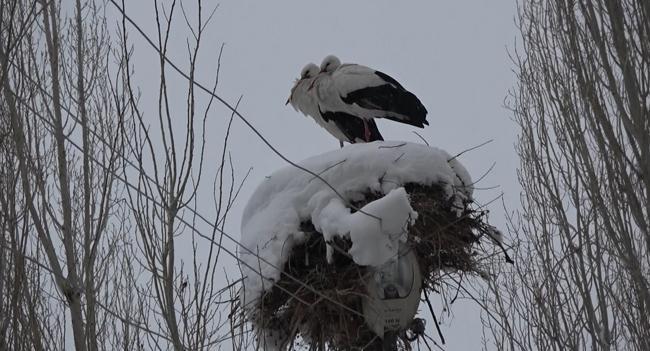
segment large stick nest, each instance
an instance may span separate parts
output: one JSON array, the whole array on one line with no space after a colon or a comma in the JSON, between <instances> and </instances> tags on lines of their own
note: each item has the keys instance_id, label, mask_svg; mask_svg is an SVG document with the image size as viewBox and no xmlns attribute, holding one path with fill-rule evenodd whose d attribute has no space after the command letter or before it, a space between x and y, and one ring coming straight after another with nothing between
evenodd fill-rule
<instances>
[{"instance_id":1,"label":"large stick nest","mask_svg":"<svg viewBox=\"0 0 650 351\"><path fill-rule=\"evenodd\" d=\"M263 296L258 306L254 324L268 333L280 333L271 338L284 340L285 346L293 343L310 345L310 349L325 349L325 345L331 350L380 349L381 342L365 323L362 312L361 301L366 293L362 277L368 272L364 267L356 265L347 253L352 243L346 238L337 238L329 244L334 248L333 263L329 265L326 260L326 242L309 220L301 224L301 230L306 233L307 241L293 248L292 253L283 271L301 282L284 276ZM474 272L476 267L476 255L475 248L482 236L489 233L491 227L485 221L485 211L473 210L472 203L465 202L462 209L454 208L454 198L448 198L443 188L437 185L427 186L416 184L406 184L405 189L409 193L412 207L419 214L416 222L410 227L408 240L417 257L423 279L423 288L431 294L439 283L439 273L441 269L464 272ZM367 193L364 200L354 204L358 208L385 195ZM407 336L418 332L400 334L400 345L405 349L410 349L410 341L414 340Z\"/></svg>"}]
</instances>

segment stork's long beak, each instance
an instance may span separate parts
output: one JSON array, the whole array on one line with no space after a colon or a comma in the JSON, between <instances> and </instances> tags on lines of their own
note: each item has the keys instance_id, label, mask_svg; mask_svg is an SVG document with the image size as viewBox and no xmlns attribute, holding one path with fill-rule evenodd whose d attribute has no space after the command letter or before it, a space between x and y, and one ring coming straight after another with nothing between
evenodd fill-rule
<instances>
[{"instance_id":1,"label":"stork's long beak","mask_svg":"<svg viewBox=\"0 0 650 351\"><path fill-rule=\"evenodd\" d=\"M297 79L293 87L291 88L290 95L287 100L285 104L285 106L289 104L292 97L300 79Z\"/></svg>"},{"instance_id":2,"label":"stork's long beak","mask_svg":"<svg viewBox=\"0 0 650 351\"><path fill-rule=\"evenodd\" d=\"M318 77L314 79L311 83L308 89L308 91L311 91L314 87L315 84Z\"/></svg>"}]
</instances>

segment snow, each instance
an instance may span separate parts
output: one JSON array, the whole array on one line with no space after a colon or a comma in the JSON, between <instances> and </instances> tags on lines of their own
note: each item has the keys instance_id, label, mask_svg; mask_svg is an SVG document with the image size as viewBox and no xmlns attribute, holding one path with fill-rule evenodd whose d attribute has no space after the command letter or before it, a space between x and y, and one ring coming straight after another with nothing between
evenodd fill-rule
<instances>
[{"instance_id":1,"label":"snow","mask_svg":"<svg viewBox=\"0 0 650 351\"><path fill-rule=\"evenodd\" d=\"M391 191L383 197L367 204L361 210L366 213L379 217L380 221L361 212L357 212L348 217L349 234L353 244L349 251L355 262L360 265L380 266L398 255L399 242L406 242L408 225L413 223L417 217L417 213L411 208L408 196L404 188L400 187Z\"/></svg>"},{"instance_id":2,"label":"snow","mask_svg":"<svg viewBox=\"0 0 650 351\"><path fill-rule=\"evenodd\" d=\"M280 278L280 271L289 257L293 246L305 241L305 233L300 231L300 223L309 220L328 242L335 236L351 238L352 246L349 252L356 263L362 265L379 266L396 257L399 243L406 240L406 227L418 217L411 207L408 195L402 185L409 183L418 183L424 185L438 184L461 205L462 201L471 199L472 193L471 178L463 166L443 150L415 143L388 141L378 141L370 143L351 144L340 149L310 158L298 163L303 167L319 175L346 199L341 199L332 189L316 177L293 166L284 167L266 178L257 188L244 209L241 232L241 242L244 248L239 250L244 278L243 306L253 303ZM349 201L362 200L364 192L382 193L386 196L365 205L359 212L353 212L348 206Z\"/></svg>"}]
</instances>

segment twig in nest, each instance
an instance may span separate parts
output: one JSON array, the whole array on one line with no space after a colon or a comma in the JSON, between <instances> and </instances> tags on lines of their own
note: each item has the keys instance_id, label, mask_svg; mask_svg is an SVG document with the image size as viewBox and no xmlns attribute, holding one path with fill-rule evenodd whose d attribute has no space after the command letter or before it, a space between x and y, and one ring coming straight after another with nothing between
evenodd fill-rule
<instances>
[{"instance_id":1,"label":"twig in nest","mask_svg":"<svg viewBox=\"0 0 650 351\"><path fill-rule=\"evenodd\" d=\"M439 325L434 311L431 304L430 300L428 296L427 289L423 289L424 293L425 299L427 303L436 327L439 336L443 345L445 344L445 340L443 335L439 327Z\"/></svg>"},{"instance_id":2,"label":"twig in nest","mask_svg":"<svg viewBox=\"0 0 650 351\"><path fill-rule=\"evenodd\" d=\"M462 282L463 277L462 273L458 282L458 286L456 290L455 296L451 299L450 304L453 304L457 299L459 295L460 290L460 286Z\"/></svg>"},{"instance_id":3,"label":"twig in nest","mask_svg":"<svg viewBox=\"0 0 650 351\"><path fill-rule=\"evenodd\" d=\"M347 161L347 159L344 159L332 165L317 173L318 177L319 176L323 174L329 170ZM315 179L317 178L314 176L308 181L310 182Z\"/></svg>"},{"instance_id":4,"label":"twig in nest","mask_svg":"<svg viewBox=\"0 0 650 351\"><path fill-rule=\"evenodd\" d=\"M482 180L492 171L496 164L496 162L493 162L487 171L482 174L478 179L472 182L469 186L473 186L480 182Z\"/></svg>"},{"instance_id":5,"label":"twig in nest","mask_svg":"<svg viewBox=\"0 0 650 351\"><path fill-rule=\"evenodd\" d=\"M411 131L416 135L428 146L430 146L430 145L426 139L416 131Z\"/></svg>"},{"instance_id":6,"label":"twig in nest","mask_svg":"<svg viewBox=\"0 0 650 351\"><path fill-rule=\"evenodd\" d=\"M406 145L406 143L402 143L397 145L383 146L383 145L378 147L378 149L391 148L396 148L401 147L405 145Z\"/></svg>"},{"instance_id":7,"label":"twig in nest","mask_svg":"<svg viewBox=\"0 0 650 351\"><path fill-rule=\"evenodd\" d=\"M506 250L506 249L502 243L493 238L493 239L502 251L505 257L505 261L510 264L514 264L515 263L513 259L509 256Z\"/></svg>"},{"instance_id":8,"label":"twig in nest","mask_svg":"<svg viewBox=\"0 0 650 351\"><path fill-rule=\"evenodd\" d=\"M429 351L433 351L432 350L426 339L426 334L424 338L423 336L423 340Z\"/></svg>"},{"instance_id":9,"label":"twig in nest","mask_svg":"<svg viewBox=\"0 0 650 351\"><path fill-rule=\"evenodd\" d=\"M494 140L492 139L489 140L478 145L462 151L454 156L448 159L447 162L448 162L460 156L465 153L481 147L492 142Z\"/></svg>"}]
</instances>

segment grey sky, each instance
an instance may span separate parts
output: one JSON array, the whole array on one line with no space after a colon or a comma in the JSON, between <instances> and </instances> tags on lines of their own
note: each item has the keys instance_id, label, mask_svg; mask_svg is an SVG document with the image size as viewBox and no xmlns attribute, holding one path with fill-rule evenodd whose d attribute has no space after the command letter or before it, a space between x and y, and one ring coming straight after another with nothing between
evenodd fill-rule
<instances>
[{"instance_id":1,"label":"grey sky","mask_svg":"<svg viewBox=\"0 0 650 351\"><path fill-rule=\"evenodd\" d=\"M513 149L517 129L503 103L507 90L515 84L506 49L513 48L517 34L514 22L515 3L511 1L428 1L408 2L382 1L273 1L221 0L219 8L206 32L197 80L210 85L220 44L225 43L218 94L234 104L239 95L244 95L240 111L283 153L292 160L297 161L338 147L338 142L309 118L303 116L284 104L294 80L307 62L319 63L326 54L335 54L344 62L360 63L382 71L392 76L419 97L428 110L429 128L419 129L388 121L378 121L379 129L387 140L419 140L411 131L416 130L431 144L454 154L490 139L494 142L459 158L474 178L478 178L496 161L495 169L476 186L483 187L499 185L498 189L476 191L478 202L486 202L504 191L506 203L513 209L517 206L519 188L516 177L517 159ZM231 149L239 177L250 167L254 169L229 220L228 231L238 236L241 211L251 193L264 176L285 165L239 120L234 127ZM442 329L448 341L446 350L471 350L480 348L480 311L471 301L453 305L453 317L444 316ZM135 45L135 70L143 95L142 106L151 118L155 117L158 72L154 52L132 31L131 38ZM215 163L221 148L221 136L230 113L218 105L210 113L208 126L207 161ZM154 34L153 6L151 1L127 2L127 13L149 33ZM177 20L170 51L171 56L177 63L187 60L184 23ZM170 74L173 80L172 91L178 94L178 113L182 115L185 98L183 94L187 84L175 74ZM491 222L501 228L505 227L501 202L491 204ZM211 197L199 197L199 208L210 215ZM192 13L194 3L187 2L185 9ZM206 169L210 176L214 171L213 164ZM205 188L208 192L212 183L206 180Z\"/></svg>"}]
</instances>

